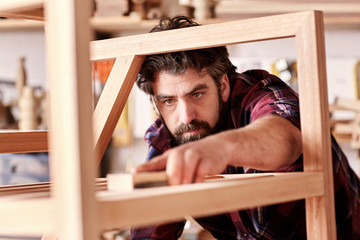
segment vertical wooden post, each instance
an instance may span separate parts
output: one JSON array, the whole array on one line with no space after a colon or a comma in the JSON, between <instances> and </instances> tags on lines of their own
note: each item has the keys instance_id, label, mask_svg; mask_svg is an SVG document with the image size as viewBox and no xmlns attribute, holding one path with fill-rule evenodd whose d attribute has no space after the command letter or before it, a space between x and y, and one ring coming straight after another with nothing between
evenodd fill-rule
<instances>
[{"instance_id":1,"label":"vertical wooden post","mask_svg":"<svg viewBox=\"0 0 360 240\"><path fill-rule=\"evenodd\" d=\"M328 106L327 84L326 75L325 52L324 34L323 17L321 12L315 12L310 14L296 35L297 45L299 86L300 94L301 123L303 144L304 167L304 171L317 172L324 172L324 195L319 197L306 198L307 232L308 239L316 239L320 240L327 239L336 239L336 231L333 180L333 174Z\"/></svg>"},{"instance_id":2,"label":"vertical wooden post","mask_svg":"<svg viewBox=\"0 0 360 240\"><path fill-rule=\"evenodd\" d=\"M89 56L89 42L91 38L91 33L89 23L91 5L89 0L48 0L46 6L46 26L47 48L49 60L50 98L51 117L50 138L51 154L50 158L51 170L51 177L54 182L54 188L52 192L56 207L55 218L57 230L56 235L60 240L86 240L99 239L99 235L96 222L97 218L94 184L95 172L95 159L93 151L91 93L91 80Z\"/></svg>"}]
</instances>

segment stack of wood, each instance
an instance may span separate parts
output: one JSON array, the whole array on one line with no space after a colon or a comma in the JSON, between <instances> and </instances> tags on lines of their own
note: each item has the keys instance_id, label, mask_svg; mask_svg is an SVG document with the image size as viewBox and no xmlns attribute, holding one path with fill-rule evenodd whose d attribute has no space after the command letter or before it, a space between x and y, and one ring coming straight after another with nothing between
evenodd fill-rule
<instances>
[{"instance_id":1,"label":"stack of wood","mask_svg":"<svg viewBox=\"0 0 360 240\"><path fill-rule=\"evenodd\" d=\"M163 15L161 8L161 0L95 0L96 6L94 16L99 17L116 17L127 16L127 15L141 19L157 19L162 17Z\"/></svg>"},{"instance_id":2,"label":"stack of wood","mask_svg":"<svg viewBox=\"0 0 360 240\"><path fill-rule=\"evenodd\" d=\"M180 5L188 7L193 8L194 12L193 17L197 20L204 20L215 17L215 8L217 1L211 0L179 0L179 3Z\"/></svg>"},{"instance_id":3,"label":"stack of wood","mask_svg":"<svg viewBox=\"0 0 360 240\"><path fill-rule=\"evenodd\" d=\"M331 120L330 122L333 134L336 139L341 142L348 142L352 148L360 149L360 100L352 100L344 98L337 98L333 105L330 105ZM350 119L337 119L332 116L338 111L347 111L353 113L353 117Z\"/></svg>"},{"instance_id":4,"label":"stack of wood","mask_svg":"<svg viewBox=\"0 0 360 240\"><path fill-rule=\"evenodd\" d=\"M115 17L116 16L123 16L129 13L129 1L127 0L95 0L96 8L94 15L99 17L103 17L107 16L107 17L111 16Z\"/></svg>"}]
</instances>

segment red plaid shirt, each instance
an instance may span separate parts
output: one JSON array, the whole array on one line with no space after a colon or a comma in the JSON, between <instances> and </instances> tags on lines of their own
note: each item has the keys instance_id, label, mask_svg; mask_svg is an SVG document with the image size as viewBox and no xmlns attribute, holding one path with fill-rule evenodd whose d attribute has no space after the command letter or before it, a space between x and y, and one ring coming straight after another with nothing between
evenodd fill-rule
<instances>
[{"instance_id":1,"label":"red plaid shirt","mask_svg":"<svg viewBox=\"0 0 360 240\"><path fill-rule=\"evenodd\" d=\"M215 238L224 240L231 239L271 239L275 240L286 239L306 239L305 210L304 200L300 200L286 203L231 212L213 216L196 219L199 224L212 233ZM262 70L252 70L240 74L231 87L231 96L229 104L230 109L228 117L229 129L244 127L259 118L269 115L278 115L287 119L300 129L298 95L277 77ZM332 140L332 149L334 176L334 182L336 217L338 239L349 240L360 240L360 183L359 179L350 167L346 157L333 137ZM170 240L180 238L185 222L177 222L141 228L133 229L131 239L163 239ZM167 130L159 119L146 132L145 139L149 144L149 151L148 160L173 147L171 134ZM254 173L260 171L243 167L228 166L225 173L229 174L242 173ZM303 164L301 156L294 164L276 171L278 172L302 171Z\"/></svg>"}]
</instances>

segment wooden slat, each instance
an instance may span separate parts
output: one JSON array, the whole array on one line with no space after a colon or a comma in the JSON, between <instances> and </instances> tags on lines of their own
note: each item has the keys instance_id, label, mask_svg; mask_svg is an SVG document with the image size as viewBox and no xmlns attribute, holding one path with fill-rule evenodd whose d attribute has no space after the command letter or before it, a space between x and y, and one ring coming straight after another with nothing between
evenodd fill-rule
<instances>
[{"instance_id":1,"label":"wooden slat","mask_svg":"<svg viewBox=\"0 0 360 240\"><path fill-rule=\"evenodd\" d=\"M333 178L329 120L326 73L324 32L321 12L315 12L308 17L296 34L298 74L300 99L300 110L302 134L304 165L304 171L311 172L324 172L324 196L308 198L306 202L307 232L308 238L319 239L336 239L335 208L334 201Z\"/></svg>"},{"instance_id":2,"label":"wooden slat","mask_svg":"<svg viewBox=\"0 0 360 240\"><path fill-rule=\"evenodd\" d=\"M202 183L168 187L160 187L148 189L138 189L130 193L123 194L100 191L97 196L99 207L98 218L101 229L106 230L127 227L131 225L144 225L168 221L177 220L190 215L195 217L216 214L237 209L243 209L260 205L282 202L316 196L323 194L323 173L272 173L270 174L258 174L261 176L231 176L231 180L216 182ZM0 234L14 234L25 233L29 234L50 233L54 231L54 226L51 224L56 206L50 198L44 197L43 193L31 193L0 198L0 211L3 215L0 219ZM33 216L37 216L35 222Z\"/></svg>"},{"instance_id":3,"label":"wooden slat","mask_svg":"<svg viewBox=\"0 0 360 240\"><path fill-rule=\"evenodd\" d=\"M340 97L338 98L337 98L334 104L335 106L345 110L355 111L354 112L360 113L360 102L359 100L343 98L344 97Z\"/></svg>"},{"instance_id":4,"label":"wooden slat","mask_svg":"<svg viewBox=\"0 0 360 240\"><path fill-rule=\"evenodd\" d=\"M19 131L13 132L0 132L0 153L15 153L38 152L44 152L48 151L47 135L47 131L31 131L27 132Z\"/></svg>"},{"instance_id":5,"label":"wooden slat","mask_svg":"<svg viewBox=\"0 0 360 240\"><path fill-rule=\"evenodd\" d=\"M88 44L91 39L91 34L88 22L90 17L90 1L84 0L63 0L59 1L47 1L46 9L46 34L49 66L51 122L50 126L51 132L50 140L51 152L51 175L54 182L53 195L56 206L52 220L56 228L56 235L59 239L74 240L93 240L98 239L98 232L96 214L96 203L94 197L95 191L93 182L96 175L95 166L96 166L93 148L92 115L91 72L89 58L89 48Z\"/></svg>"},{"instance_id":6,"label":"wooden slat","mask_svg":"<svg viewBox=\"0 0 360 240\"><path fill-rule=\"evenodd\" d=\"M42 194L34 193L36 194L32 194L33 199L29 199L29 194L26 195L27 199L16 198L18 199L11 198L4 200L0 197L0 210L3 216L0 220L0 234L16 235L41 236L42 233L54 233L57 226L54 223L55 206L50 198L44 198Z\"/></svg>"},{"instance_id":7,"label":"wooden slat","mask_svg":"<svg viewBox=\"0 0 360 240\"><path fill-rule=\"evenodd\" d=\"M44 0L1 0L0 5L0 16L4 17L17 18L22 18L36 20L44 20L43 13Z\"/></svg>"},{"instance_id":8,"label":"wooden slat","mask_svg":"<svg viewBox=\"0 0 360 240\"><path fill-rule=\"evenodd\" d=\"M133 225L145 225L168 221L177 220L190 215L196 217L222 213L234 210L300 199L307 197L318 196L323 194L323 173L283 173L268 177L217 182L205 183L146 189L139 189L127 194L104 194L104 192L99 192L99 223L104 230L109 229L127 227Z\"/></svg>"},{"instance_id":9,"label":"wooden slat","mask_svg":"<svg viewBox=\"0 0 360 240\"><path fill-rule=\"evenodd\" d=\"M274 0L270 1L266 0L243 0L239 1L233 0L221 0L217 5L215 10L218 14L222 15L227 14L266 14L268 15L273 14L277 14L300 11L320 10L326 13L335 13L340 14L359 13L360 9L360 3L357 1L347 2L343 0L334 2L323 2L323 3L314 1L310 2L304 2L303 0L293 1L284 1Z\"/></svg>"},{"instance_id":10,"label":"wooden slat","mask_svg":"<svg viewBox=\"0 0 360 240\"><path fill-rule=\"evenodd\" d=\"M25 11L34 9L38 8L43 7L44 1L45 0L1 0L0 5L0 12L8 12Z\"/></svg>"},{"instance_id":11,"label":"wooden slat","mask_svg":"<svg viewBox=\"0 0 360 240\"><path fill-rule=\"evenodd\" d=\"M0 197L18 195L16 194L37 193L50 193L51 188L54 184L50 182L41 182L39 183L22 184L14 185L6 185L0 186ZM96 191L106 191L107 189L107 179L103 178L97 178L95 182L95 185Z\"/></svg>"},{"instance_id":12,"label":"wooden slat","mask_svg":"<svg viewBox=\"0 0 360 240\"><path fill-rule=\"evenodd\" d=\"M125 104L133 86L137 75L142 64L144 57L136 56L133 55L116 59L115 63L108 79L99 99L93 115L95 150L100 158L104 153L108 145Z\"/></svg>"},{"instance_id":13,"label":"wooden slat","mask_svg":"<svg viewBox=\"0 0 360 240\"><path fill-rule=\"evenodd\" d=\"M91 52L91 60L113 59L120 56L135 55L143 55L166 52L195 49L207 47L211 47L253 41L254 38L257 41L296 36L296 32L300 26L299 26L309 14L309 12L301 12L303 13L288 14L259 18L255 19L251 19L206 25L194 28L186 28L148 34L141 34L133 36L116 38L91 42L90 46Z\"/></svg>"},{"instance_id":14,"label":"wooden slat","mask_svg":"<svg viewBox=\"0 0 360 240\"><path fill-rule=\"evenodd\" d=\"M5 32L25 31L43 31L44 29L44 23L39 21L31 21L19 19L1 19L0 22L0 32Z\"/></svg>"}]
</instances>

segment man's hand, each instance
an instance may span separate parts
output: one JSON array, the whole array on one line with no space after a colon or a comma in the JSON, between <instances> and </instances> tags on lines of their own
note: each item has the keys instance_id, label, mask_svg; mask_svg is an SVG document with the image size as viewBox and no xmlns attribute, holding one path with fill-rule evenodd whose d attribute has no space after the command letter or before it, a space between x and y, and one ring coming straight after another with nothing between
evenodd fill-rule
<instances>
[{"instance_id":1,"label":"man's hand","mask_svg":"<svg viewBox=\"0 0 360 240\"><path fill-rule=\"evenodd\" d=\"M286 119L278 116L268 116L257 120L245 127L226 131L212 135L198 141L185 144L167 151L163 154L142 165L135 168L134 172L156 171L165 169L168 176L170 185L184 184L203 181L206 175L221 174L228 165L243 166L259 170L272 171L290 165L296 161L302 152L301 134L299 129Z\"/></svg>"},{"instance_id":2,"label":"man's hand","mask_svg":"<svg viewBox=\"0 0 360 240\"><path fill-rule=\"evenodd\" d=\"M135 168L135 172L154 171L167 169L165 170L169 178L169 184L172 185L186 184L196 182L202 182L206 175L216 174L221 173L226 169L228 156L226 156L226 152L218 141L216 141L216 135L209 137L174 148L167 151L163 154L154 158L150 161Z\"/></svg>"}]
</instances>

